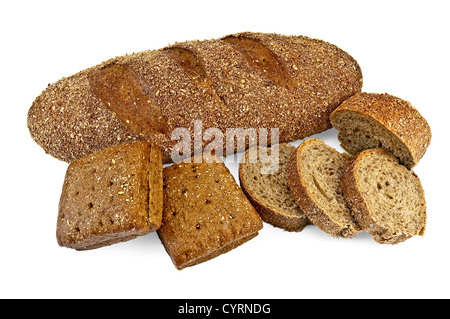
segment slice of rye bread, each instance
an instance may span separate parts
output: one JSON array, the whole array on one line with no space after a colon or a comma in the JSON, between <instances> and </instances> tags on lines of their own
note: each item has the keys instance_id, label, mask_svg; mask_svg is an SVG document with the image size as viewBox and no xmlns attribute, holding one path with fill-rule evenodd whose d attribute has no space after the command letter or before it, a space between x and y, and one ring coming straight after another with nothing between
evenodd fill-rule
<instances>
[{"instance_id":1,"label":"slice of rye bread","mask_svg":"<svg viewBox=\"0 0 450 319\"><path fill-rule=\"evenodd\" d=\"M57 240L59 245L80 250L92 249L132 239L138 236L146 234L159 228L162 220L162 153L160 148L149 142L135 142L111 147L92 154L71 163L67 170L60 200L57 224Z\"/></svg>"},{"instance_id":2,"label":"slice of rye bread","mask_svg":"<svg viewBox=\"0 0 450 319\"><path fill-rule=\"evenodd\" d=\"M340 153L320 140L315 138L310 138L301 143L296 150L291 156L288 162L287 169L288 184L297 203L307 216L311 222L315 224L321 230L336 237L341 237L350 238L362 231L353 218L343 196L341 184L341 175L344 168L351 156L344 153Z\"/></svg>"},{"instance_id":3,"label":"slice of rye bread","mask_svg":"<svg viewBox=\"0 0 450 319\"><path fill-rule=\"evenodd\" d=\"M331 115L330 119L333 126L339 131L338 138L346 151L354 155L366 149L377 148L382 148L399 158L400 162L411 169L424 155L431 141L431 131L427 122L421 115L409 102L388 94L358 93L342 103Z\"/></svg>"},{"instance_id":4,"label":"slice of rye bread","mask_svg":"<svg viewBox=\"0 0 450 319\"><path fill-rule=\"evenodd\" d=\"M295 147L286 143L281 143L268 148L261 146L257 146L247 150L243 156L239 165L239 178L242 189L247 197L260 215L263 221L284 229L290 231L300 231L310 222L296 202L287 184L286 167L287 162Z\"/></svg>"},{"instance_id":5,"label":"slice of rye bread","mask_svg":"<svg viewBox=\"0 0 450 319\"><path fill-rule=\"evenodd\" d=\"M261 219L234 179L232 175L218 157L216 162L189 163L181 162L164 168L164 204L162 225L158 232L159 237L176 268L180 270L186 267L193 266L216 257L229 251L256 236L263 225Z\"/></svg>"},{"instance_id":6,"label":"slice of rye bread","mask_svg":"<svg viewBox=\"0 0 450 319\"><path fill-rule=\"evenodd\" d=\"M350 160L343 173L342 182L345 199L351 208L353 214L359 225L373 236L376 242L383 244L396 244L417 235L424 235L426 223L426 205L424 192L419 179L414 173L399 163L397 158L391 154L381 149L370 149L362 152Z\"/></svg>"}]
</instances>

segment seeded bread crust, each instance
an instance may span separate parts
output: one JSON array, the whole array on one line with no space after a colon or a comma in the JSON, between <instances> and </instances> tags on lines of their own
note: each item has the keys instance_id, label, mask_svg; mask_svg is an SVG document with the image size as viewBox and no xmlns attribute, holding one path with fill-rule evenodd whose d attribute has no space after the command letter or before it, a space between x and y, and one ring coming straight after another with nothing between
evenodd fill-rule
<instances>
[{"instance_id":1,"label":"seeded bread crust","mask_svg":"<svg viewBox=\"0 0 450 319\"><path fill-rule=\"evenodd\" d=\"M81 250L93 249L132 239L146 234L159 228L162 220L162 155L159 147L148 142L141 141L114 146L92 154L71 163L67 169L59 205L56 236L60 246Z\"/></svg>"},{"instance_id":2,"label":"seeded bread crust","mask_svg":"<svg viewBox=\"0 0 450 319\"><path fill-rule=\"evenodd\" d=\"M359 152L367 148L383 148L397 156L403 164L410 168L414 167L424 155L431 141L431 130L427 122L415 108L409 102L388 94L364 93L358 93L346 100L337 108L333 111L330 118L333 126L339 130L338 138L341 142L341 146L351 154L355 155ZM367 129L363 129L365 134L374 140L367 146L361 145L357 145L353 142L348 142L342 131L350 125L358 127L363 123L356 119L351 120L352 124L345 124L340 120L345 116L352 116L352 114L360 115L370 126L378 124L384 128L384 131L391 135L393 142L383 143ZM395 148L395 144L399 144L406 154L400 154Z\"/></svg>"},{"instance_id":3,"label":"seeded bread crust","mask_svg":"<svg viewBox=\"0 0 450 319\"><path fill-rule=\"evenodd\" d=\"M418 226L413 233L402 233L391 227L386 227L376 221L376 216L377 212L371 208L364 195L365 189L358 183L358 167L369 155L373 154L377 156L386 158L393 163L401 167L396 157L382 149L370 149L362 152L355 156L349 161L342 174L342 183L344 195L347 202L351 208L351 212L360 227L371 234L376 242L383 244L397 244L417 235L423 236L425 232L426 222L426 206L424 192L419 179L413 171L408 171L416 181L417 185L417 190L420 197L419 206L423 207L422 212L423 216L420 216L422 222ZM406 222L399 219L399 223Z\"/></svg>"},{"instance_id":4,"label":"seeded bread crust","mask_svg":"<svg viewBox=\"0 0 450 319\"><path fill-rule=\"evenodd\" d=\"M345 223L332 217L325 207L318 202L309 187L301 171L301 155L304 150L313 145L317 145L331 149L320 140L314 138L310 138L301 143L298 147L297 150L292 153L287 165L287 176L290 189L296 201L300 207L305 213L311 222L323 231L335 237L351 238L361 232L360 228L355 222ZM350 158L347 154L341 154L334 150L339 156L345 157L345 161ZM347 212L350 216L350 211Z\"/></svg>"},{"instance_id":5,"label":"seeded bread crust","mask_svg":"<svg viewBox=\"0 0 450 319\"><path fill-rule=\"evenodd\" d=\"M281 174L280 178L285 179L287 184L286 169L286 165L291 153L297 148L286 143L282 143L271 147L268 150L278 147L280 152L284 152L283 158L280 154L278 172L272 172L265 177L261 174L260 179L256 181L251 179L251 171L252 169L261 171L262 164L258 158L258 163L250 163L249 158L249 153L251 149L247 150L242 158L239 168L239 179L242 190L265 222L277 227L282 228L288 231L301 231L304 227L310 223L307 217L296 203L287 185L286 186L277 184L275 189L266 189L275 186L266 184L271 174ZM272 202L268 199L262 196L262 194L269 194L270 196L284 198L291 201L294 207L288 210L284 208L276 202ZM257 193L252 189L256 188L260 188L261 193ZM289 195L283 196L278 192L289 193ZM285 162L284 157L289 154ZM259 151L260 146L256 149Z\"/></svg>"},{"instance_id":6,"label":"seeded bread crust","mask_svg":"<svg viewBox=\"0 0 450 319\"><path fill-rule=\"evenodd\" d=\"M231 35L216 40L190 41L175 44L159 50L140 52L114 58L49 85L36 99L29 110L27 124L32 137L46 152L59 159L69 162L110 146L137 140L149 140L162 147L164 164L171 162L171 152L175 144L170 133L177 127L187 128L193 139L194 120L202 120L202 132L211 127L217 127L225 136L226 128L280 128L280 142L293 141L331 128L329 117L332 111L343 101L361 90L362 78L360 67L351 56L336 46L320 40L297 36L245 32Z\"/></svg>"},{"instance_id":7,"label":"seeded bread crust","mask_svg":"<svg viewBox=\"0 0 450 319\"><path fill-rule=\"evenodd\" d=\"M193 266L216 257L233 249L256 236L263 225L260 217L243 193L230 172L219 158L215 158L216 162L209 163L205 162L197 163L192 159L191 163L178 163L164 168L164 204L162 224L158 234L166 250L177 269Z\"/></svg>"}]
</instances>

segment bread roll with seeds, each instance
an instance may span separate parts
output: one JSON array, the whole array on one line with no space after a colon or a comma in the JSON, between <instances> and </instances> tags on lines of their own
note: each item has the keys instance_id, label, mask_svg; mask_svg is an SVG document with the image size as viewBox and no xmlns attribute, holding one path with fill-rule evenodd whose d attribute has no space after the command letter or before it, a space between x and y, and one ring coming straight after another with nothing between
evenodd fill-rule
<instances>
[{"instance_id":1,"label":"bread roll with seeds","mask_svg":"<svg viewBox=\"0 0 450 319\"><path fill-rule=\"evenodd\" d=\"M257 146L255 149L251 148L246 151L239 165L239 178L241 187L247 197L265 222L288 231L300 231L310 222L305 214L297 204L287 184L286 167L289 158L292 153L297 148L286 143L281 143L268 148L264 148L263 152L259 152L264 146ZM277 152L279 156L275 159L272 152ZM255 151L255 155L251 155L251 151Z\"/></svg>"},{"instance_id":2,"label":"bread roll with seeds","mask_svg":"<svg viewBox=\"0 0 450 319\"><path fill-rule=\"evenodd\" d=\"M427 122L421 115L409 102L388 94L364 93L358 93L343 102L331 115L331 124L339 131L338 136L342 147L350 154L354 155L366 149L377 148L383 148L398 157L401 163L410 168L414 167L426 152L431 140L431 131Z\"/></svg>"},{"instance_id":3,"label":"bread roll with seeds","mask_svg":"<svg viewBox=\"0 0 450 319\"><path fill-rule=\"evenodd\" d=\"M310 138L301 143L291 156L288 163L287 170L288 184L296 201L300 207L305 213L311 222L315 224L321 230L336 237L341 237L350 238L362 231L354 219L348 206L344 198L341 185L341 176L343 170L350 158L348 154L340 153L320 140L315 138Z\"/></svg>"},{"instance_id":4,"label":"bread roll with seeds","mask_svg":"<svg viewBox=\"0 0 450 319\"><path fill-rule=\"evenodd\" d=\"M426 224L426 205L424 191L417 175L399 163L396 157L382 149L372 149L361 152L351 159L344 170L342 177L342 186L345 199L351 208L352 214L362 228L370 233L376 242L383 244L396 244L418 235L424 236Z\"/></svg>"},{"instance_id":5,"label":"bread roll with seeds","mask_svg":"<svg viewBox=\"0 0 450 319\"><path fill-rule=\"evenodd\" d=\"M49 85L35 100L28 113L28 127L32 137L46 152L62 160L70 162L104 148L121 143L139 140L153 141L162 148L164 163L171 163L171 152L176 142L172 140L171 133L177 127L188 128L193 140L194 120L201 120L203 133L209 127L219 128L226 140L226 128L279 128L279 142L293 141L331 128L329 117L332 111L343 101L361 90L362 78L360 67L351 56L336 46L323 41L307 37L245 32L214 40L192 41L178 43L159 50L145 51L114 58ZM203 146L210 142L203 140Z\"/></svg>"},{"instance_id":6,"label":"bread roll with seeds","mask_svg":"<svg viewBox=\"0 0 450 319\"><path fill-rule=\"evenodd\" d=\"M92 154L71 163L67 170L60 199L57 226L57 240L60 246L82 250L92 249L132 239L156 230L161 226L162 216L162 154L160 148L149 142L139 141L114 146Z\"/></svg>"},{"instance_id":7,"label":"bread roll with seeds","mask_svg":"<svg viewBox=\"0 0 450 319\"><path fill-rule=\"evenodd\" d=\"M194 159L189 163L182 162L164 168L164 204L162 225L158 232L159 237L177 269L181 269L204 262L227 252L255 237L263 226L261 219L236 182L233 176L218 157L211 163L204 161L200 163Z\"/></svg>"}]
</instances>

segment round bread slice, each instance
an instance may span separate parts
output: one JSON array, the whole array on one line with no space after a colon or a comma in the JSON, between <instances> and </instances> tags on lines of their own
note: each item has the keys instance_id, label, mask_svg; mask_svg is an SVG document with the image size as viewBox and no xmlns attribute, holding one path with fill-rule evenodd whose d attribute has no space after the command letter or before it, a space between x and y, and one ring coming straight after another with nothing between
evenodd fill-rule
<instances>
[{"instance_id":1,"label":"round bread slice","mask_svg":"<svg viewBox=\"0 0 450 319\"><path fill-rule=\"evenodd\" d=\"M381 149L373 149L364 151L352 158L344 170L342 178L342 184L345 198L352 210L352 213L360 226L374 237L375 241L382 244L396 244L417 235L424 235L426 223L426 206L424 192L419 179L414 173L399 163L397 158L391 154Z\"/></svg>"},{"instance_id":2,"label":"round bread slice","mask_svg":"<svg viewBox=\"0 0 450 319\"><path fill-rule=\"evenodd\" d=\"M287 171L288 185L296 201L300 207L305 213L311 222L315 224L321 230L336 237L341 237L350 238L362 231L353 218L343 196L341 184L341 175L343 170L350 158L347 154L339 152L318 139L314 138L310 138L301 143L297 149L291 156L288 162Z\"/></svg>"},{"instance_id":3,"label":"round bread slice","mask_svg":"<svg viewBox=\"0 0 450 319\"><path fill-rule=\"evenodd\" d=\"M421 115L409 102L388 94L364 93L357 93L342 103L331 115L330 119L333 127L339 130L338 137L343 148L353 156L366 149L379 148L384 149L398 157L401 163L410 168L416 165L426 152L431 140L431 131L427 122Z\"/></svg>"},{"instance_id":4,"label":"round bread slice","mask_svg":"<svg viewBox=\"0 0 450 319\"><path fill-rule=\"evenodd\" d=\"M244 192L263 220L277 227L290 231L301 231L309 222L306 216L296 203L287 185L286 170L286 164L291 154L296 148L286 143L274 145L270 149L260 146L249 149L246 151L239 165L239 173L240 185ZM255 151L253 156L251 151ZM278 156L274 153L278 151Z\"/></svg>"}]
</instances>

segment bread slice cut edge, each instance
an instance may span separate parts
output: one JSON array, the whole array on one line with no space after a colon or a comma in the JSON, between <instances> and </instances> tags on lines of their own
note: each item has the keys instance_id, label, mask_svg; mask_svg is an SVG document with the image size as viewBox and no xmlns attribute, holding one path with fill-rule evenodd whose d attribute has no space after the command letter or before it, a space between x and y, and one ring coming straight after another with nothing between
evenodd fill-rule
<instances>
[{"instance_id":1,"label":"bread slice cut edge","mask_svg":"<svg viewBox=\"0 0 450 319\"><path fill-rule=\"evenodd\" d=\"M426 225L426 207L424 191L417 175L400 164L395 156L381 149L369 149L358 154L351 159L344 170L342 177L342 181L344 196L351 209L352 214L357 221L361 228L371 234L376 242L382 244L397 244L405 241L414 236L424 236ZM419 199L420 212L421 216L417 217L419 221L416 228L411 232L395 229L384 224L377 215L376 209L369 202L365 194L364 187L358 177L358 167L364 159L364 158L372 154L384 157L395 163L404 174L411 174L410 179L416 184L413 185L416 189ZM380 202L383 199L378 198L374 201ZM404 219L400 219L399 223L405 223Z\"/></svg>"},{"instance_id":2,"label":"bread slice cut edge","mask_svg":"<svg viewBox=\"0 0 450 319\"><path fill-rule=\"evenodd\" d=\"M310 223L307 217L296 204L294 199L288 186L279 185L279 190L272 189L263 191L274 197L285 197L284 200L291 200L296 207L288 210L281 206L271 202L265 198L265 194L257 194L253 190L252 183L263 183L266 178L262 178L257 181L252 181L251 177L246 174L246 169L252 169L247 165L259 165L253 169L260 169L262 164L259 159L258 153L258 163L250 163L249 158L250 148L245 153L239 165L239 177L240 185L244 193L264 221L276 227L281 228L287 231L296 232L302 231L304 227ZM277 146L279 152L285 153L279 155L278 171L272 174L279 173L281 178L286 178L286 165L291 153L295 151L295 147L286 143L282 143L270 147L268 151ZM277 191L285 191L280 196ZM261 185L261 187L266 187L269 185ZM260 146L255 150L259 151ZM282 198L277 198L281 200Z\"/></svg>"},{"instance_id":3,"label":"bread slice cut edge","mask_svg":"<svg viewBox=\"0 0 450 319\"><path fill-rule=\"evenodd\" d=\"M324 232L336 237L352 238L362 231L359 226L354 220L348 208L345 212L347 223L334 217L329 213L329 208L324 206L318 202L307 185L304 174L301 168L301 153L308 147L314 144L320 145L320 147L324 147L330 151L338 154L347 160L351 157L344 153L340 153L327 145L322 141L311 137L300 144L296 151L293 152L287 166L287 173L289 186L295 199L301 208L305 213L311 222Z\"/></svg>"}]
</instances>

